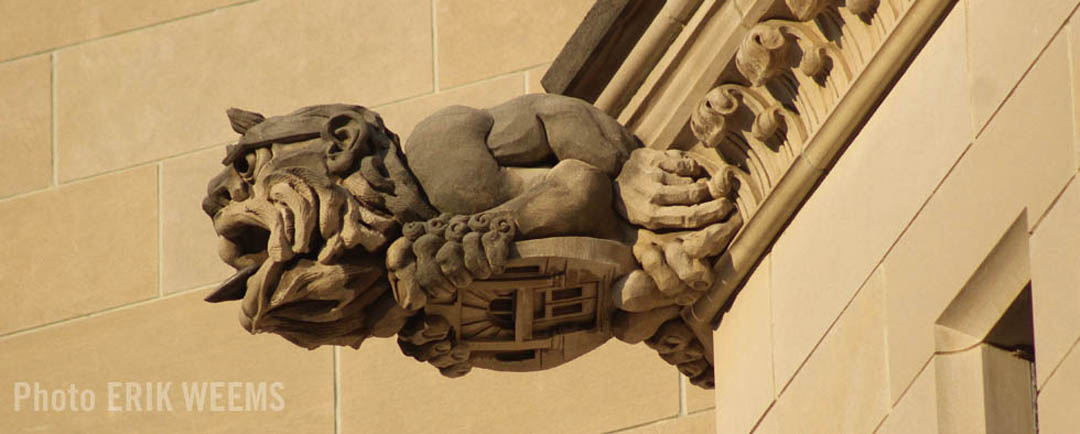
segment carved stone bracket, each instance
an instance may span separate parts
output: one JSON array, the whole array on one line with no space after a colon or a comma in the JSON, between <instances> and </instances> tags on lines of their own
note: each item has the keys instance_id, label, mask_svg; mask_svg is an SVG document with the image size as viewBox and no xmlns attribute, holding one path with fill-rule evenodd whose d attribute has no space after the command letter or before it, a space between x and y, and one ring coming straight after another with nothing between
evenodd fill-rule
<instances>
[{"instance_id":1,"label":"carved stone bracket","mask_svg":"<svg viewBox=\"0 0 1080 434\"><path fill-rule=\"evenodd\" d=\"M682 0L670 2L660 13L685 27L662 21L645 33L646 40L627 57L640 67L629 76L616 75L598 98L599 109L579 100L556 95L526 95L484 110L455 106L437 112L416 126L405 147L375 112L359 106L336 104L305 107L287 115L268 117L234 108L228 114L239 141L228 148L222 171L210 182L203 206L220 237L219 255L238 271L206 300L240 300L241 324L251 332L274 332L307 349L328 344L358 347L365 338L395 336L404 353L454 378L477 368L516 371L547 369L572 360L613 337L629 343L645 343L699 386L713 385L712 329L725 304L928 35L953 0L760 0L742 12L723 0Z\"/></svg>"}]
</instances>

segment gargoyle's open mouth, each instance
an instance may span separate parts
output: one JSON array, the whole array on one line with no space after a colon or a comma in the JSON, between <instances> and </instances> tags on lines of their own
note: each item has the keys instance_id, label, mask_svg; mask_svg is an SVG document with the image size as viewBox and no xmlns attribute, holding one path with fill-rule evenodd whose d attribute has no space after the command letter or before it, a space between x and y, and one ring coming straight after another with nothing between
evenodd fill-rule
<instances>
[{"instance_id":1,"label":"gargoyle's open mouth","mask_svg":"<svg viewBox=\"0 0 1080 434\"><path fill-rule=\"evenodd\" d=\"M271 300L284 270L295 265L291 247L284 247L296 239L296 226L291 219L293 213L285 205L274 206L264 202L257 201L252 203L238 204L219 213L214 220L215 228L219 235L219 254L225 262L237 269L236 273L224 281L218 288L204 299L209 302L243 300L241 307L241 322L246 329L253 333L259 331L257 322L270 308ZM274 255L269 254L270 250L276 250Z\"/></svg>"},{"instance_id":2,"label":"gargoyle's open mouth","mask_svg":"<svg viewBox=\"0 0 1080 434\"><path fill-rule=\"evenodd\" d=\"M367 268L358 266L358 258L343 254L348 251L373 253L382 248L395 224L393 218L366 207L344 189L320 175L293 168L273 172L256 185L254 197L242 202L233 202L218 211L213 220L219 239L219 257L238 271L205 299L210 302L241 300L241 322L251 333L281 326L283 319L291 317L320 318L331 314L339 304L323 298L337 299L329 282L345 285Z\"/></svg>"},{"instance_id":3,"label":"gargoyle's open mouth","mask_svg":"<svg viewBox=\"0 0 1080 434\"><path fill-rule=\"evenodd\" d=\"M219 221L224 221L218 229L219 237L219 254L225 262L237 269L236 273L227 279L213 292L204 299L209 302L218 302L244 299L248 279L254 274L267 258L267 246L271 233L255 218L242 218L245 214L240 214L241 218L235 218L224 220L215 219L215 223Z\"/></svg>"}]
</instances>

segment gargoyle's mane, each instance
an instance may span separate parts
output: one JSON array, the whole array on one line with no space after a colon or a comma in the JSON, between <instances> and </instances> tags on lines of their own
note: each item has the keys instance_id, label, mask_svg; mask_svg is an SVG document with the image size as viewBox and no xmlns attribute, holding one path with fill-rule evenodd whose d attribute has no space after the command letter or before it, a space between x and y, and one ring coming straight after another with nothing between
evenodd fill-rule
<instances>
[{"instance_id":1,"label":"gargoyle's mane","mask_svg":"<svg viewBox=\"0 0 1080 434\"><path fill-rule=\"evenodd\" d=\"M389 213L401 224L413 221L423 221L434 217L438 214L429 204L420 186L411 172L401 147L399 137L387 127L379 114L362 106L343 104L327 104L304 107L285 115L266 118L261 114L233 108L226 111L233 129L242 135L238 144L227 147L227 155L223 163L227 165L248 151L274 143L286 143L318 138L327 127L327 121L344 112L351 112L367 124L370 154L360 158L355 165L344 170L343 179L356 172L380 195L379 200L367 201L367 205Z\"/></svg>"}]
</instances>

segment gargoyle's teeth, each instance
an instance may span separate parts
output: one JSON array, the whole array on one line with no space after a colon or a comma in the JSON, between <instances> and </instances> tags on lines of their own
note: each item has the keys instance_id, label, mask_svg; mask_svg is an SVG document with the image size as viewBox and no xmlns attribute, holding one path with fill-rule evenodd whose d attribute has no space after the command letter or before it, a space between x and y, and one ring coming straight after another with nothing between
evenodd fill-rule
<instances>
[{"instance_id":1,"label":"gargoyle's teeth","mask_svg":"<svg viewBox=\"0 0 1080 434\"><path fill-rule=\"evenodd\" d=\"M247 279L259 269L260 264L256 263L247 266L239 270L232 276L227 279L215 290L207 296L204 300L208 302L215 303L225 301L238 300L243 299L246 291Z\"/></svg>"},{"instance_id":2,"label":"gargoyle's teeth","mask_svg":"<svg viewBox=\"0 0 1080 434\"><path fill-rule=\"evenodd\" d=\"M284 233L286 240L294 244L294 251L296 251L295 245L296 241L296 223L292 212L287 206L279 206L278 208L279 214L284 224Z\"/></svg>"}]
</instances>

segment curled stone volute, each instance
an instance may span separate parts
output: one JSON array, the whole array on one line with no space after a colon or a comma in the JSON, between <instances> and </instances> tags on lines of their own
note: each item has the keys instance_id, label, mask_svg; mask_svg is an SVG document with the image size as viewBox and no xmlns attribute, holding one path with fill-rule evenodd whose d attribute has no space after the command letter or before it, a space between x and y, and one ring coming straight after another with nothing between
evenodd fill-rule
<instances>
[{"instance_id":1,"label":"curled stone volute","mask_svg":"<svg viewBox=\"0 0 1080 434\"><path fill-rule=\"evenodd\" d=\"M723 138L727 124L727 118L733 115L738 108L739 100L729 89L721 88L714 88L708 92L691 116L691 129L695 136L707 147L716 147Z\"/></svg>"},{"instance_id":2,"label":"curled stone volute","mask_svg":"<svg viewBox=\"0 0 1080 434\"><path fill-rule=\"evenodd\" d=\"M785 35L775 26L760 25L753 28L744 39L736 56L736 68L755 86L761 85L776 75L785 65L785 58L787 54Z\"/></svg>"}]
</instances>

